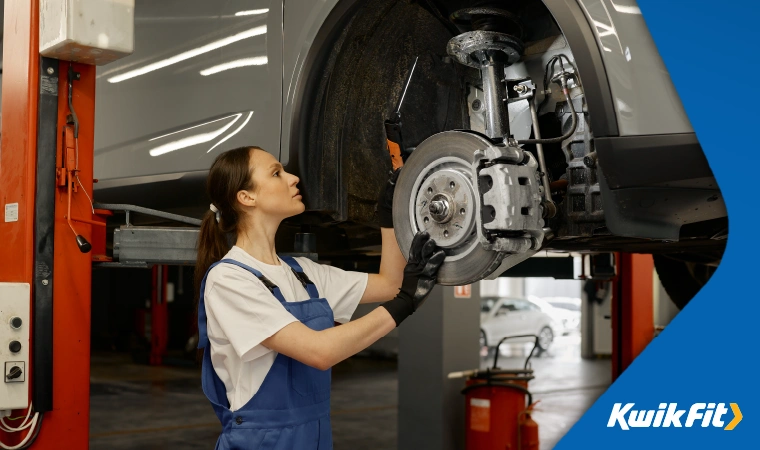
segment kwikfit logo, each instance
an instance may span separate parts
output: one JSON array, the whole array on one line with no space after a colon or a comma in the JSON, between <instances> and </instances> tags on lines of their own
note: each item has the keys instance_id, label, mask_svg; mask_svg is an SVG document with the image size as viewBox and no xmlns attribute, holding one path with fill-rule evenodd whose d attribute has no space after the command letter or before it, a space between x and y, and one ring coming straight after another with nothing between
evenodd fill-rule
<instances>
[{"instance_id":1,"label":"kwikfit logo","mask_svg":"<svg viewBox=\"0 0 760 450\"><path fill-rule=\"evenodd\" d=\"M721 428L732 431L743 418L737 403L730 403L730 410L733 414L733 419L726 425L724 417L729 411L725 403L695 403L688 409L678 409L678 403L660 403L657 410L634 410L635 403L614 403L607 427L619 426L623 431L632 428L639 428L660 427L665 428L672 427L679 428L684 427L689 428L695 426Z\"/></svg>"}]
</instances>

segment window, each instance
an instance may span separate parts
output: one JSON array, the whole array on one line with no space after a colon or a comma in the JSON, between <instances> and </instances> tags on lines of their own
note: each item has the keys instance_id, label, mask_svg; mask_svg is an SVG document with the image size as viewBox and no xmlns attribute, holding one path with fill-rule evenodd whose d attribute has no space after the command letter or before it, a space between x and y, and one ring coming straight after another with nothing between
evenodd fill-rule
<instances>
[{"instance_id":1,"label":"window","mask_svg":"<svg viewBox=\"0 0 760 450\"><path fill-rule=\"evenodd\" d=\"M487 313L491 311L491 310L495 305L498 299L496 298L482 298L481 301L481 312L483 313Z\"/></svg>"},{"instance_id":2,"label":"window","mask_svg":"<svg viewBox=\"0 0 760 450\"><path fill-rule=\"evenodd\" d=\"M515 310L523 311L527 311L532 309L530 303L522 300L515 300L514 302L514 306Z\"/></svg>"},{"instance_id":3,"label":"window","mask_svg":"<svg viewBox=\"0 0 760 450\"><path fill-rule=\"evenodd\" d=\"M503 314L510 311L516 311L519 309L514 302L510 301L507 301L502 304L498 312L501 314Z\"/></svg>"},{"instance_id":4,"label":"window","mask_svg":"<svg viewBox=\"0 0 760 450\"><path fill-rule=\"evenodd\" d=\"M572 311L580 311L580 306L577 304L572 303L568 302L550 302L552 306L553 306L557 308L564 309Z\"/></svg>"},{"instance_id":5,"label":"window","mask_svg":"<svg viewBox=\"0 0 760 450\"><path fill-rule=\"evenodd\" d=\"M534 303L530 302L525 302L526 308L527 310L534 311L540 311L541 309L539 306Z\"/></svg>"}]
</instances>

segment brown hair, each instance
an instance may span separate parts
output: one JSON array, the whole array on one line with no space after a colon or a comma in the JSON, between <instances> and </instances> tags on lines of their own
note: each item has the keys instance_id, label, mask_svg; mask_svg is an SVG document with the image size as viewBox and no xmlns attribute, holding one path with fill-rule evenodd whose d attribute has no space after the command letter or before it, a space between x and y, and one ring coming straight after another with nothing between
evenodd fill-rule
<instances>
[{"instance_id":1,"label":"brown hair","mask_svg":"<svg viewBox=\"0 0 760 450\"><path fill-rule=\"evenodd\" d=\"M240 211L237 206L237 193L242 190L253 190L254 186L250 166L250 159L253 152L262 148L252 146L247 146L227 151L218 155L212 164L207 177L207 195L219 212L220 220L216 221L216 213L209 209L203 218L200 229L197 245L197 256L194 275L194 279L196 299L196 312L200 296L201 281L212 264L222 259L229 250L228 235L237 232L243 224L240 220Z\"/></svg>"}]
</instances>

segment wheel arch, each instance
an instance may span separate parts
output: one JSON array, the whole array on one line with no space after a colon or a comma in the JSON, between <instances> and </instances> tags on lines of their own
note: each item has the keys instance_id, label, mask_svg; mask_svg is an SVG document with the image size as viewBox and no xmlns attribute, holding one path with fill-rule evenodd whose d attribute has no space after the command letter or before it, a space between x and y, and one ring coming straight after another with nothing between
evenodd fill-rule
<instances>
[{"instance_id":1,"label":"wheel arch","mask_svg":"<svg viewBox=\"0 0 760 450\"><path fill-rule=\"evenodd\" d=\"M300 176L308 212L319 213L323 221L342 222L352 220L364 225L371 219L375 194L385 180L386 173L377 163L386 160L390 170L390 158L384 158L384 131L380 140L378 131L401 90L409 62L416 56L421 45L412 39L385 46L389 51L361 53L362 43L371 48L372 38L381 37L384 44L394 42L389 38L395 31L408 37L410 28L414 30L414 37L431 40L425 32L435 28L439 38L444 32L442 23L426 8L414 3L394 0L378 0L371 2L356 0L338 0L320 27L300 66L294 70L292 93L287 93L289 105L283 107L283 138L281 159L287 170ZM372 89L382 93L382 101L375 97L363 102L374 115L361 132L367 144L363 149L345 148L342 136L350 133L330 124L334 133L315 134L315 130L331 120L329 113L334 113L335 85L345 86L338 94L355 93L358 83L349 85L344 74L349 57L358 55L364 62L364 66L383 70ZM457 121L445 116L447 128L433 129L426 133L423 126L407 127L406 133L431 135L443 130L463 128L462 119ZM427 79L430 63L418 65L413 83ZM404 103L404 108L414 104L415 89L412 85ZM436 47L440 57L446 57L447 36ZM447 73L461 70L453 60L448 65ZM358 80L366 79L367 71L355 70ZM466 115L466 99L461 102L460 116ZM413 12L407 18L398 11ZM406 115L405 123L411 122L411 115ZM349 161L346 156L347 151L353 151ZM430 83L429 91L435 89L434 83ZM412 144L422 140L412 137ZM376 124L377 129L368 130Z\"/></svg>"},{"instance_id":2,"label":"wheel arch","mask_svg":"<svg viewBox=\"0 0 760 450\"><path fill-rule=\"evenodd\" d=\"M313 110L320 82L326 71L330 70L331 54L345 26L349 23L361 4L362 0L337 0L316 34L302 63L294 69L294 73L303 73L304 77L297 77L292 96L292 105L283 107L283 127L289 124L288 129L283 128L282 133L283 138L280 160L284 163L286 170L300 176L304 192L318 192L322 193L322 189L314 189L317 181L310 179L304 163L308 161L306 154L309 150L309 130L306 124ZM329 210L338 208L337 199L327 199L325 195L311 196L306 195L304 200L307 204L307 209Z\"/></svg>"}]
</instances>

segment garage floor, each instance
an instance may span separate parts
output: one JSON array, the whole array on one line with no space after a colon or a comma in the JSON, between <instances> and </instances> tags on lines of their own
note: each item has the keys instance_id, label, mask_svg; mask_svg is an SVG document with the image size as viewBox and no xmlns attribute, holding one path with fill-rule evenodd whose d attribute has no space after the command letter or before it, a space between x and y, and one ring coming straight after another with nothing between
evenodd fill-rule
<instances>
[{"instance_id":1,"label":"garage floor","mask_svg":"<svg viewBox=\"0 0 760 450\"><path fill-rule=\"evenodd\" d=\"M221 427L201 391L199 367L151 367L133 364L129 356L117 354L97 354L92 357L90 449L95 450L160 449L212 449ZM396 449L397 392L396 361L356 357L334 368L332 399L335 449ZM542 401L534 418L540 425L541 449L551 449L610 383L610 360L581 360L578 348L580 337L566 336L556 340L551 354L532 360L537 377L530 386L535 398ZM524 359L520 348L514 348L500 359L501 368L520 366Z\"/></svg>"}]
</instances>

